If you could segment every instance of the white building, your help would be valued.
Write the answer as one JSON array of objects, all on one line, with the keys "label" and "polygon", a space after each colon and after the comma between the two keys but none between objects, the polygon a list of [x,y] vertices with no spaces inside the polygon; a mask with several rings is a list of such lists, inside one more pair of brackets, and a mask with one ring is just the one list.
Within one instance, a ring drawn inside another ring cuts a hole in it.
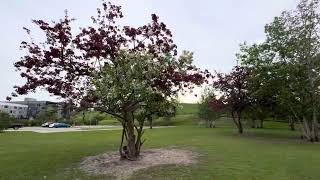
[{"label": "white building", "polygon": [[17,104],[13,103],[0,102],[0,111],[3,112],[7,113],[11,116],[18,119],[25,119],[27,118],[28,106],[26,105]]}]

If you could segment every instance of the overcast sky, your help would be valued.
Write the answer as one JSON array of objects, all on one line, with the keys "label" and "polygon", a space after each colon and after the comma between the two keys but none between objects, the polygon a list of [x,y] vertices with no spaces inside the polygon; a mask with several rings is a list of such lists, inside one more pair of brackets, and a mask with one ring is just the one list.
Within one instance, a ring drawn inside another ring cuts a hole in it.
[{"label": "overcast sky", "polygon": [[[245,41],[250,42],[258,42],[264,40],[264,25],[269,22],[282,11],[294,8],[297,4],[297,0],[200,0],[196,1],[188,0],[118,0],[118,4],[122,5],[125,17],[124,22],[129,25],[141,25],[150,21],[150,14],[154,13],[158,14],[161,18],[173,32],[175,42],[178,46],[180,50],[189,50],[195,53],[194,63],[201,68],[226,72],[231,70],[232,66],[236,64],[235,54],[239,49],[239,44]],[[14,68],[13,63],[18,60],[22,53],[19,49],[20,42],[27,39],[27,37],[22,29],[23,25],[32,29],[31,19],[36,19],[55,20],[63,17],[65,9],[68,9],[70,16],[77,18],[74,27],[91,24],[90,17],[96,13],[96,9],[100,4],[101,0],[0,0],[0,20],[1,24],[0,33],[0,101],[2,100],[13,91],[13,86],[21,84],[24,82]],[[56,99],[43,92],[27,95],[42,100],[54,100]],[[192,102],[197,101],[192,94],[181,99],[186,102]],[[32,34],[36,38],[40,34]]]}]

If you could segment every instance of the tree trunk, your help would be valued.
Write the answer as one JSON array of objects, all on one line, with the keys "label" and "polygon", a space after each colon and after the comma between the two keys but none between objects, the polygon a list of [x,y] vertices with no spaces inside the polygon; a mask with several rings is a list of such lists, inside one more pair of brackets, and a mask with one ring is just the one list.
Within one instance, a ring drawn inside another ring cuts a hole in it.
[{"label": "tree trunk", "polygon": [[[243,128],[241,120],[241,113],[240,112],[232,112],[231,115],[232,113],[232,118],[235,124],[238,129],[238,131],[241,135],[243,132]],[[237,117],[235,117],[235,113],[237,114]]]},{"label": "tree trunk", "polygon": [[312,131],[310,127],[310,124],[306,118],[307,117],[303,117],[302,124],[302,128],[303,138],[305,138],[309,141],[313,142],[314,141],[312,135]]},{"label": "tree trunk", "polygon": [[211,123],[209,119],[207,119],[206,122],[206,128],[211,128]]},{"label": "tree trunk", "polygon": [[210,122],[210,128],[215,128],[215,122],[216,121],[212,120]]},{"label": "tree trunk", "polygon": [[238,132],[241,134],[243,134],[243,128],[242,124],[241,119],[242,118],[238,117],[238,125],[239,123]]},{"label": "tree trunk", "polygon": [[143,127],[144,125],[144,123],[141,123],[139,128],[136,127],[137,133],[137,139],[135,144],[136,150],[136,156],[137,158],[140,154],[140,151],[143,144],[145,140],[142,141],[142,137],[144,133]]},{"label": "tree trunk", "polygon": [[231,115],[232,115],[232,119],[237,128],[239,127],[239,126],[236,119],[235,114],[235,112],[232,112]]},{"label": "tree trunk", "polygon": [[289,120],[289,125],[291,130],[294,131],[295,131],[295,124],[294,120],[290,115]]},{"label": "tree trunk", "polygon": [[153,121],[152,117],[148,116],[148,120],[150,127],[150,129],[153,129]]},{"label": "tree trunk", "polygon": [[215,128],[215,121],[213,120],[206,120],[206,127],[209,128]]},{"label": "tree trunk", "polygon": [[264,127],[263,124],[264,120],[262,119],[260,119],[260,127],[258,128],[263,128]]},{"label": "tree trunk", "polygon": [[241,112],[237,112],[237,117],[238,131],[240,134],[243,134],[243,126],[241,120]]},{"label": "tree trunk", "polygon": [[126,130],[128,138],[127,141],[127,157],[130,159],[135,160],[136,158],[136,150],[135,145],[136,137],[134,132],[135,130],[134,126],[134,122],[133,115],[131,113],[127,113],[126,116]]},{"label": "tree trunk", "polygon": [[139,129],[134,123],[134,117],[133,112],[125,112],[123,115],[124,118],[122,122],[123,128],[121,143],[119,149],[121,159],[126,159],[134,161],[139,157],[140,153],[141,146],[143,145],[144,141],[141,141],[144,132],[143,128],[144,122],[140,123]]},{"label": "tree trunk", "polygon": [[[82,114],[82,120],[84,125],[86,125],[85,120],[85,114],[86,116],[85,111],[83,111]],[[90,123],[90,125],[91,125],[91,124]]]},{"label": "tree trunk", "polygon": [[319,140],[318,134],[320,133],[318,133],[319,129],[318,122],[317,120],[316,109],[317,108],[313,107],[313,119],[312,123],[313,137],[314,141],[318,142]]},{"label": "tree trunk", "polygon": [[119,151],[121,159],[125,159],[126,157],[126,156],[123,151],[123,145],[124,139],[126,136],[126,130],[125,123],[122,123],[122,128],[123,126],[122,132],[121,143],[120,144]]},{"label": "tree trunk", "polygon": [[319,88],[315,85],[315,81],[317,77],[313,72],[315,68],[315,65],[310,55],[305,58],[307,59],[308,77],[309,82],[310,86],[310,97],[312,108],[312,113],[311,132],[311,141],[315,141],[318,142],[319,140],[318,134],[319,128],[317,118],[317,105],[315,97],[316,97],[316,89]]},{"label": "tree trunk", "polygon": [[255,119],[252,119],[252,123],[251,127],[254,128],[256,128],[256,123]]}]

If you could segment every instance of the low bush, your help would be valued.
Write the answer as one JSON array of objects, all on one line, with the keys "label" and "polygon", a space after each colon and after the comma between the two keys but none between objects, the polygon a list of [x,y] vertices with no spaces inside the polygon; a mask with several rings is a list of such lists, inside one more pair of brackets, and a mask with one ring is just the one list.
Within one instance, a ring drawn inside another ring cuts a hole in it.
[{"label": "low bush", "polygon": [[118,121],[109,115],[104,113],[102,113],[95,111],[86,111],[84,112],[80,112],[77,114],[72,118],[72,122],[73,122],[77,125],[95,125],[102,124],[99,122],[103,121],[108,120],[114,121]]},{"label": "low bush", "polygon": [[12,116],[11,118],[10,115],[6,113],[0,112],[0,132],[4,132],[2,131],[6,129],[10,126],[11,121],[13,121],[13,120]]}]

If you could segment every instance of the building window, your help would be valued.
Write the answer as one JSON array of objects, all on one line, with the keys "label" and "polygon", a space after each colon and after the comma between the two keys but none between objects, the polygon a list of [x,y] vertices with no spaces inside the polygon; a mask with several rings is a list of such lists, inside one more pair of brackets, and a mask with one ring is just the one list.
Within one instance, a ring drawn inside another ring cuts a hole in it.
[{"label": "building window", "polygon": [[6,106],[5,104],[4,108],[8,108],[7,104]]},{"label": "building window", "polygon": [[16,105],[15,107],[14,105],[14,109],[17,109]]},{"label": "building window", "polygon": [[19,107],[19,109],[22,109],[22,107]]}]

